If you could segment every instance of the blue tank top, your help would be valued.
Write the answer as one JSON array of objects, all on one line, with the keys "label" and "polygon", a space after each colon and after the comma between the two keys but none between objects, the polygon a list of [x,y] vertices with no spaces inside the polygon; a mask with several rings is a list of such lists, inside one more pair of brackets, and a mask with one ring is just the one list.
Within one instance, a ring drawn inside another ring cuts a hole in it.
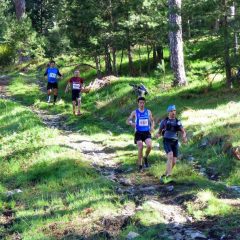
[{"label": "blue tank top", "polygon": [[143,113],[137,109],[136,112],[136,131],[141,131],[139,132],[146,131],[150,131],[150,125],[149,116],[149,112],[146,108]]},{"label": "blue tank top", "polygon": [[48,80],[49,83],[53,83],[57,82],[57,76],[59,72],[60,71],[56,68],[48,68],[46,72],[47,72]]}]

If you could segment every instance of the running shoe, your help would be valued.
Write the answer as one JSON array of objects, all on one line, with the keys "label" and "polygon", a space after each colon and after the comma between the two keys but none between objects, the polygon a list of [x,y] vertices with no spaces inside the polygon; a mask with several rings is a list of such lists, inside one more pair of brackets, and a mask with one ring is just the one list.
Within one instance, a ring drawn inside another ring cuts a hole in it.
[{"label": "running shoe", "polygon": [[145,168],[149,168],[149,165],[147,157],[144,157],[143,160],[144,160],[144,164]]},{"label": "running shoe", "polygon": [[139,172],[143,172],[143,166],[141,165],[139,165],[139,169],[138,170]]},{"label": "running shoe", "polygon": [[163,179],[163,183],[166,184],[171,182],[174,180],[170,177],[172,176],[165,176]]}]

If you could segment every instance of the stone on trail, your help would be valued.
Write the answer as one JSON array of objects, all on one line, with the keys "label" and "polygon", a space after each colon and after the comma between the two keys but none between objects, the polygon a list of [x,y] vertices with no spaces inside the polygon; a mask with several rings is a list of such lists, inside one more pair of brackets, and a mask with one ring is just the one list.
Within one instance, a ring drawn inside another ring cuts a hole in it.
[{"label": "stone on trail", "polygon": [[172,185],[165,187],[165,190],[169,192],[173,191],[174,190],[174,186]]},{"label": "stone on trail", "polygon": [[193,229],[188,229],[190,230],[186,230],[185,233],[188,237],[189,235],[189,239],[196,240],[194,239],[198,240],[203,239],[201,240],[206,239],[207,239],[207,238],[204,234],[199,231],[197,231]]},{"label": "stone on trail", "polygon": [[112,136],[114,134],[109,130],[107,131],[110,136]]},{"label": "stone on trail", "polygon": [[6,194],[8,197],[11,196],[15,195],[16,194],[24,192],[20,189],[15,189],[11,191],[7,191]]},{"label": "stone on trail", "polygon": [[199,145],[199,148],[206,148],[208,146],[209,142],[209,140],[207,139],[203,139]]},{"label": "stone on trail", "polygon": [[137,233],[133,232],[129,232],[126,238],[128,240],[130,240],[135,238],[139,236],[141,236]]},{"label": "stone on trail", "polygon": [[240,186],[229,186],[228,188],[237,192],[240,193]]},{"label": "stone on trail", "polygon": [[152,193],[150,192],[157,191],[159,187],[158,185],[156,186],[144,186],[139,188],[140,191],[143,192]]},{"label": "stone on trail", "polygon": [[174,236],[174,240],[184,240],[184,237],[181,233],[177,232]]},{"label": "stone on trail", "polygon": [[196,159],[191,155],[189,155],[187,158],[188,162],[192,162]]},{"label": "stone on trail", "polygon": [[132,186],[133,185],[130,179],[120,178],[119,181],[119,183],[123,185],[124,186]]}]

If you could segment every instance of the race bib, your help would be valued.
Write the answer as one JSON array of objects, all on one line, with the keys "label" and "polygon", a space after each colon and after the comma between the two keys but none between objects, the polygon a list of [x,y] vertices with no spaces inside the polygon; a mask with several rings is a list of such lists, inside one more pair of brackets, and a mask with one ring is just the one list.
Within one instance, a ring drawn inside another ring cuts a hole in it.
[{"label": "race bib", "polygon": [[79,90],[81,85],[79,84],[73,83],[73,89],[75,89]]},{"label": "race bib", "polygon": [[148,120],[149,119],[140,119],[139,122],[139,126],[148,126],[149,125]]},{"label": "race bib", "polygon": [[49,77],[52,78],[56,78],[57,74],[56,76],[56,73],[49,73]]}]

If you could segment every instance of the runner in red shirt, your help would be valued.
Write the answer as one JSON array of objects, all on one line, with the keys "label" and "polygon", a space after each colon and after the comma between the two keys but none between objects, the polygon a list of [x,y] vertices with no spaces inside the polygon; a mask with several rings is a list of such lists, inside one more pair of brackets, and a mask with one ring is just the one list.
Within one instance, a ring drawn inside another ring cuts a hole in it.
[{"label": "runner in red shirt", "polygon": [[72,93],[72,97],[73,113],[75,116],[76,112],[76,104],[78,107],[77,115],[81,115],[80,109],[81,105],[81,90],[83,86],[84,79],[80,77],[80,72],[79,70],[75,70],[74,73],[74,77],[70,78],[66,87],[65,92],[66,93],[69,89],[71,85]]}]

